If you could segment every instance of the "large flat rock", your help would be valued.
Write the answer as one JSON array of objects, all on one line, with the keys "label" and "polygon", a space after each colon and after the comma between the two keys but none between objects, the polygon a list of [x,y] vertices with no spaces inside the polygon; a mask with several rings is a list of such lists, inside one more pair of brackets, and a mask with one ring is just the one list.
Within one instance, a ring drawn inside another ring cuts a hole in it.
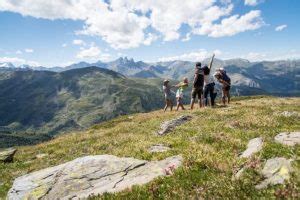
[{"label": "large flat rock", "polygon": [[156,133],[159,135],[165,135],[172,131],[173,130],[178,126],[182,125],[182,124],[187,122],[187,121],[191,120],[192,116],[186,115],[182,115],[184,116],[181,116],[175,119],[168,121],[163,122],[161,125],[160,130]]},{"label": "large flat rock", "polygon": [[296,144],[300,144],[300,132],[294,132],[288,133],[289,132],[284,132],[279,134],[274,138],[276,142],[286,145],[291,146],[295,146]]},{"label": "large flat rock", "polygon": [[247,146],[247,149],[239,156],[242,158],[248,158],[252,156],[254,154],[258,152],[262,149],[263,145],[263,141],[262,138],[258,137],[260,138],[255,138],[250,140]]},{"label": "large flat rock", "polygon": [[262,189],[265,188],[269,185],[273,185],[282,184],[287,180],[290,178],[290,174],[292,171],[291,162],[292,161],[282,157],[277,157],[267,160],[267,161],[261,173],[266,179],[261,182],[260,184],[256,185],[257,190],[258,189]]},{"label": "large flat rock", "polygon": [[141,185],[149,182],[159,176],[168,175],[182,163],[182,156],[173,156],[160,161],[148,161],[131,158],[122,158],[110,155],[98,155],[96,156],[88,156],[76,159],[72,161],[53,167],[48,168],[16,178],[11,189],[9,190],[7,199],[11,200],[26,199],[75,199],[86,198],[90,196],[102,194],[105,192],[117,192],[129,188],[134,185]]}]

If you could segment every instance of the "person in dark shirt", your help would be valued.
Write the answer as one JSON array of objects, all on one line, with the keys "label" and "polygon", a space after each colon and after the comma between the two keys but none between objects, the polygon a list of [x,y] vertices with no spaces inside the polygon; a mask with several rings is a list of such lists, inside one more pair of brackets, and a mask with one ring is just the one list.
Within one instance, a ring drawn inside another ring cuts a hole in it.
[{"label": "person in dark shirt", "polygon": [[231,80],[224,69],[222,68],[219,69],[215,71],[217,72],[214,75],[214,76],[222,85],[222,101],[224,106],[226,103],[226,99],[227,97],[227,102],[229,105],[230,101],[230,92],[231,84]]},{"label": "person in dark shirt", "polygon": [[201,109],[202,105],[202,95],[203,91],[204,77],[203,70],[201,70],[201,63],[199,62],[197,62],[195,66],[195,72],[193,84],[193,87],[191,95],[191,111],[194,107],[194,105],[197,95],[198,97],[199,106]]},{"label": "person in dark shirt", "polygon": [[173,108],[173,104],[171,96],[172,91],[171,90],[171,86],[169,84],[169,80],[164,80],[163,85],[163,90],[165,99],[165,103],[164,112],[166,111],[169,106],[170,108],[171,112]]}]

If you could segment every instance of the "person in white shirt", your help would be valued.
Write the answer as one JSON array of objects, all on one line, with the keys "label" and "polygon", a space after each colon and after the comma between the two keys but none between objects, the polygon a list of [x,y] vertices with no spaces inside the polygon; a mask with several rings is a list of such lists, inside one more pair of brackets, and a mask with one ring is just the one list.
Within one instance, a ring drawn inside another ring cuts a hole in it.
[{"label": "person in white shirt", "polygon": [[204,96],[205,106],[208,106],[208,93],[210,96],[211,106],[214,106],[215,104],[214,91],[214,87],[215,85],[213,76],[210,75],[210,73],[213,61],[215,55],[213,53],[213,55],[209,64],[209,66],[204,66],[202,69],[204,73]]}]

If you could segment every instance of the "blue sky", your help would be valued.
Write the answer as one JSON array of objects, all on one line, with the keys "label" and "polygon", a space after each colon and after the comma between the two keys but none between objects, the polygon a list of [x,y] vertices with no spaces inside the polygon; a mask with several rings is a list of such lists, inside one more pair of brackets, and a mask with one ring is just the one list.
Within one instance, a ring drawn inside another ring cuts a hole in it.
[{"label": "blue sky", "polygon": [[17,65],[21,64],[42,65],[47,67],[58,66],[64,66],[74,62],[85,61],[91,62],[99,60],[106,61],[112,60],[122,56],[132,57],[136,60],[152,61],[181,60],[201,60],[215,52],[219,58],[225,59],[234,58],[244,58],[254,61],[261,60],[300,59],[300,28],[298,20],[300,19],[300,0],[190,0],[185,1],[177,0],[164,1],[160,0],[113,0],[109,1],[93,0],[59,0],[55,1],[23,0],[16,1],[12,0],[0,0],[0,62],[11,62]]}]

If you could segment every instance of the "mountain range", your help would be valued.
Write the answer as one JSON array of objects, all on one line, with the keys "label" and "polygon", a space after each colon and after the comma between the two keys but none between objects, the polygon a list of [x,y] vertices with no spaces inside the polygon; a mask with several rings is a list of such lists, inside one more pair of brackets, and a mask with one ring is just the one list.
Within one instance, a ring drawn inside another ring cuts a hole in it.
[{"label": "mountain range", "polygon": [[[223,60],[215,59],[213,65],[213,71],[217,68],[223,67],[231,77],[233,86],[236,86],[244,89],[240,91],[234,91],[235,93],[244,92],[245,87],[258,92],[268,94],[272,94],[286,96],[298,96],[300,92],[299,88],[300,80],[300,60],[271,61],[253,62],[243,59],[237,59]],[[142,61],[135,61],[126,57],[121,57],[116,60],[109,62],[103,62],[99,61],[94,63],[82,62],[77,63],[64,67],[54,67],[50,68],[42,67],[33,67],[26,65],[19,67],[15,67],[10,63],[2,63],[0,66],[0,71],[7,70],[24,70],[47,71],[61,72],[73,69],[77,69],[92,66],[108,69],[122,74],[128,77],[141,78],[154,78],[178,80],[187,77],[192,80],[195,62],[177,60],[177,61],[147,63]],[[202,61],[203,64],[207,64],[210,61],[207,59]],[[7,65],[4,67],[1,66]]]}]

